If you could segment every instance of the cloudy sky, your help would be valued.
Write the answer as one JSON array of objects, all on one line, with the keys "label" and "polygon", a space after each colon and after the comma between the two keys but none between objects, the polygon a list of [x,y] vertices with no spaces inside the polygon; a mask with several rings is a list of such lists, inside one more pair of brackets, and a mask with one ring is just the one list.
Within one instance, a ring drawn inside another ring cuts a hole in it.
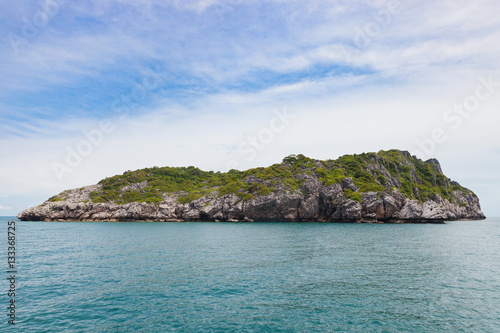
[{"label": "cloudy sky", "polygon": [[499,216],[500,124],[500,22],[498,18],[498,0],[485,1],[229,0],[87,0],[83,1],[51,0],[14,2],[3,0],[0,22],[0,215],[13,215],[66,189],[92,184],[105,177],[144,167],[194,165],[206,170],[244,169],[274,164],[293,152],[320,159],[336,158],[344,154],[395,148],[409,151],[423,158],[438,158],[446,175],[479,194],[485,215]]}]

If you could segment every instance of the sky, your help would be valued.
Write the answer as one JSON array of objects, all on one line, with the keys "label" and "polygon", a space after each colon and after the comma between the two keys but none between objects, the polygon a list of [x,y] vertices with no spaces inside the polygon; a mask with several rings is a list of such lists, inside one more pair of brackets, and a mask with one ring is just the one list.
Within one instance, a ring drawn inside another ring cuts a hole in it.
[{"label": "sky", "polygon": [[64,190],[97,183],[101,179],[131,170],[156,166],[196,166],[204,170],[245,169],[277,163],[290,154],[300,154],[319,159],[335,159],[342,155],[391,149],[405,150],[423,159],[438,158],[445,174],[477,193],[486,216],[500,216],[499,194],[500,182],[500,112],[500,25],[497,0],[473,1],[243,0],[83,0],[43,0],[16,2],[1,0],[0,17],[0,215],[12,216]]}]

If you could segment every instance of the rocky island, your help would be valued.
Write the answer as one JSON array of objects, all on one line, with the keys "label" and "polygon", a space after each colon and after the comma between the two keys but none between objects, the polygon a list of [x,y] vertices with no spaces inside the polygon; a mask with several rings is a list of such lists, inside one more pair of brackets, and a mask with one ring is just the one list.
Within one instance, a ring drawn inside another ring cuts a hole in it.
[{"label": "rocky island", "polygon": [[390,150],[373,153],[346,155],[334,160],[316,160],[300,155],[291,155],[283,159],[282,163],[243,171],[232,170],[226,173],[203,171],[194,167],[156,167],[133,171],[101,180],[98,184],[65,191],[49,199],[39,206],[26,209],[17,216],[22,221],[210,221],[251,222],[265,221],[292,222],[430,222],[437,223],[452,220],[477,220],[486,218],[481,211],[478,197],[471,191],[445,176],[438,161],[434,159],[423,161],[405,151]]}]

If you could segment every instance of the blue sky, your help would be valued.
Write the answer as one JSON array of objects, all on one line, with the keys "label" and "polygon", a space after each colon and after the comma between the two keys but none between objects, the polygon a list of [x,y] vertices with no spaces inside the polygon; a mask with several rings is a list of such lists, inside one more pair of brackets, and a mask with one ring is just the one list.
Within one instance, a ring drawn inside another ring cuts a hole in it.
[{"label": "blue sky", "polygon": [[321,159],[335,158],[344,154],[395,148],[407,150],[424,158],[437,157],[445,173],[476,192],[487,215],[500,217],[496,189],[500,187],[500,151],[498,130],[500,98],[500,27],[496,1],[320,1],[284,0],[90,1],[45,0],[16,3],[2,1],[0,26],[0,215],[12,215],[63,190],[95,183],[104,177],[143,167],[195,165],[210,170],[244,169],[279,162],[287,154],[298,153]]}]

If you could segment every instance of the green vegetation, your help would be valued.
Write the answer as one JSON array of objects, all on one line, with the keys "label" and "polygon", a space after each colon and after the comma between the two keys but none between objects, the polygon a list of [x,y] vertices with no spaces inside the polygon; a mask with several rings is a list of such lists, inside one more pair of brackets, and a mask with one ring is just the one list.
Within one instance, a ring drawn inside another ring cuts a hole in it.
[{"label": "green vegetation", "polygon": [[178,202],[182,204],[189,203],[190,203],[193,201],[197,200],[203,196],[200,191],[194,191],[190,193],[187,196],[181,197],[178,198]]},{"label": "green vegetation", "polygon": [[57,195],[55,196],[53,196],[46,201],[53,202],[63,201],[65,200],[61,197]]},{"label": "green vegetation", "polygon": [[352,191],[352,190],[347,189],[343,189],[345,196],[349,199],[361,202],[363,201],[363,197],[361,193]]},{"label": "green vegetation", "polygon": [[410,157],[411,165],[406,164],[405,160],[406,156],[401,152],[396,150],[378,152],[378,155],[382,157],[382,163],[392,176],[398,179],[401,183],[399,190],[409,198],[415,199],[420,201],[424,201],[428,198],[432,199],[439,195],[443,198],[452,200],[452,192],[459,190],[465,194],[470,191],[456,183],[453,183],[441,173],[438,173],[431,164],[415,158]]},{"label": "green vegetation", "polygon": [[244,192],[245,190],[245,184],[239,180],[235,180],[223,186],[222,186],[218,189],[219,195],[220,196],[231,194],[236,194],[240,192]]},{"label": "green vegetation", "polygon": [[[344,188],[344,193],[347,198],[362,202],[364,192],[391,192],[395,187],[409,198],[422,201],[439,196],[452,200],[452,192],[461,190],[464,194],[473,193],[445,177],[433,163],[425,162],[397,149],[375,153],[367,153],[342,156],[336,160],[318,161],[300,154],[285,157],[282,162],[268,167],[253,168],[245,171],[231,170],[225,173],[201,170],[192,166],[188,167],[156,167],[127,172],[100,181],[101,189],[90,194],[90,199],[95,203],[113,202],[120,204],[135,202],[160,203],[165,195],[177,194],[179,203],[187,204],[211,194],[218,196],[235,195],[243,201],[252,200],[259,196],[266,196],[277,191],[306,192],[305,182],[316,177],[325,186],[341,184],[344,179],[351,178],[359,190],[355,192]],[[53,202],[64,200],[64,194],[48,199]]]},{"label": "green vegetation", "polygon": [[344,169],[340,168],[340,167],[336,169],[329,169],[320,167],[316,169],[316,174],[318,178],[323,184],[323,185],[327,186],[339,183],[345,178],[347,178],[347,176]]},{"label": "green vegetation", "polygon": [[253,194],[249,193],[246,194],[242,197],[240,198],[244,201],[251,200],[255,199],[255,196]]},{"label": "green vegetation", "polygon": [[70,197],[69,196],[70,191],[65,191],[61,193],[61,194],[53,196],[46,201],[53,202],[57,202],[66,200]]}]

